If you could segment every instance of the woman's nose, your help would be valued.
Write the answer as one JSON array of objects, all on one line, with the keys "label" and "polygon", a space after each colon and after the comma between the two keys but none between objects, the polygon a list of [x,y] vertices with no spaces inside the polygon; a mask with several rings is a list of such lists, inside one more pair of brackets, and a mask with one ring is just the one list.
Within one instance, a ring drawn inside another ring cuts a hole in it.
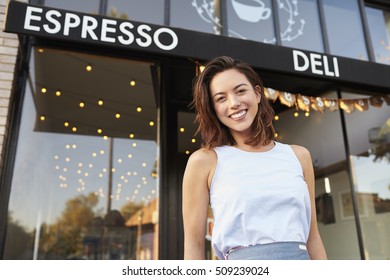
[{"label": "woman's nose", "polygon": [[234,95],[233,95],[229,97],[229,106],[232,108],[236,108],[240,105],[240,101],[238,97]]}]

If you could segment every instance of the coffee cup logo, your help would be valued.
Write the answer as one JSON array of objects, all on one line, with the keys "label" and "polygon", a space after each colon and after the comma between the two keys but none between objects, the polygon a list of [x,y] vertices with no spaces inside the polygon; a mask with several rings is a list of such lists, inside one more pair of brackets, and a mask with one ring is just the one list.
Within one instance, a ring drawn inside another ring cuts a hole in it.
[{"label": "coffee cup logo", "polygon": [[258,22],[262,20],[267,20],[271,15],[271,9],[267,8],[264,3],[260,0],[232,0],[232,5],[237,15],[240,19],[245,21],[254,23]]},{"label": "coffee cup logo", "polygon": [[[253,28],[257,28],[272,21],[272,11],[271,6],[267,7],[270,3],[265,4],[263,0],[227,0],[227,7],[232,9],[239,20],[248,24],[252,24]],[[304,18],[300,14],[298,6],[298,0],[277,0],[278,5],[277,6],[279,17],[282,21],[286,20],[286,24],[280,24],[285,27],[280,32],[280,37],[282,41],[292,41],[298,38],[304,34],[304,29],[306,22]],[[220,20],[218,10],[219,9],[216,5],[217,0],[192,0],[191,5],[196,11],[199,16],[203,21],[213,25],[214,31],[215,34],[219,34],[223,27]],[[243,39],[248,39],[241,31],[234,28],[229,27],[228,32],[229,36],[236,37]],[[261,42],[276,44],[276,36],[270,37],[264,37]]]}]

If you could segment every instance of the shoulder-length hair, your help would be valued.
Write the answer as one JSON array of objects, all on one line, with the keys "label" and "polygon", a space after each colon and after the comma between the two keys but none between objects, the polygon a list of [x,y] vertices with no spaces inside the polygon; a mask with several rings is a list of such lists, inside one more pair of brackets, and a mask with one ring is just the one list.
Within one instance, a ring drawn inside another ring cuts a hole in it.
[{"label": "shoulder-length hair", "polygon": [[215,75],[221,72],[231,69],[235,69],[246,76],[255,91],[259,93],[261,96],[257,114],[251,128],[251,134],[245,143],[254,146],[260,144],[266,145],[274,139],[275,131],[273,125],[274,111],[266,97],[265,97],[263,84],[258,74],[254,71],[250,65],[241,61],[226,56],[222,56],[213,59],[206,63],[204,70],[194,79],[193,86],[193,98],[192,105],[195,109],[196,115],[196,120],[199,126],[197,132],[200,132],[202,137],[202,147],[207,148],[212,148],[224,145],[235,145],[236,142],[226,126],[219,121],[216,114],[210,92],[210,84]]}]

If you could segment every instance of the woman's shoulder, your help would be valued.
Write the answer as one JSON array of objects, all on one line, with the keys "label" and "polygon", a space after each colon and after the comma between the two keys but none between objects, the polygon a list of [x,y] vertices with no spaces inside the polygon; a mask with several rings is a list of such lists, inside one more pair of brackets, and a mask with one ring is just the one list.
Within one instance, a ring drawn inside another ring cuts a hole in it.
[{"label": "woman's shoulder", "polygon": [[192,153],[187,161],[195,165],[202,166],[213,164],[217,160],[217,156],[215,151],[213,149],[201,148]]},{"label": "woman's shoulder", "polygon": [[[202,148],[192,153],[187,162],[187,166],[186,168],[185,175],[195,178],[197,182],[207,182],[207,187],[209,188],[217,163],[217,157],[216,152],[212,149],[208,149]],[[207,181],[203,181],[204,178]]]},{"label": "woman's shoulder", "polygon": [[306,147],[292,144],[290,145],[296,156],[301,163],[304,168],[312,165],[311,153],[310,152]]},{"label": "woman's shoulder", "polygon": [[290,144],[290,146],[294,152],[298,157],[307,157],[309,156],[310,158],[310,153],[308,149],[306,147],[298,145],[292,144]]}]

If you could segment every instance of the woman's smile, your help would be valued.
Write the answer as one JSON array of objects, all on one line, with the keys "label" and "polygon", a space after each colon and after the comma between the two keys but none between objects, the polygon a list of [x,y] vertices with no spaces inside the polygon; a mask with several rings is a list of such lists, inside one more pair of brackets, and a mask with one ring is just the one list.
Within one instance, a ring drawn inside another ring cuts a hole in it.
[{"label": "woman's smile", "polygon": [[240,120],[244,118],[247,112],[247,110],[241,110],[237,112],[234,112],[236,113],[230,115],[229,117],[236,121]]}]

